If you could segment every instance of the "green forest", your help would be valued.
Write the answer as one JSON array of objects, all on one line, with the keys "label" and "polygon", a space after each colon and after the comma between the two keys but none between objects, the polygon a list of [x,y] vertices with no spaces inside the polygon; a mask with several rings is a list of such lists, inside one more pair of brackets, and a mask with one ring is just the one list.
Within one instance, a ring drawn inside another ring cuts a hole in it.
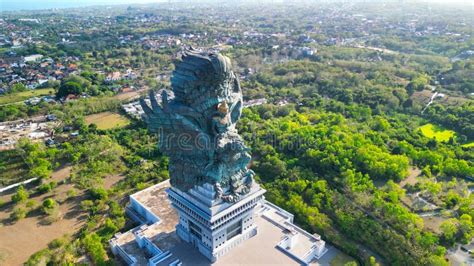
[{"label": "green forest", "polygon": [[[121,265],[110,249],[109,241],[115,233],[128,231],[136,226],[124,213],[130,194],[168,179],[168,159],[158,151],[159,136],[149,132],[140,117],[127,114],[122,105],[136,100],[150,90],[170,89],[169,79],[182,50],[189,47],[211,48],[231,58],[235,73],[239,75],[245,102],[264,99],[263,104],[245,108],[237,126],[252,154],[251,168],[256,172],[256,181],[266,189],[266,199],[294,214],[296,223],[311,233],[317,233],[328,243],[353,258],[347,265],[449,265],[460,251],[470,260],[474,250],[458,251],[470,247],[474,234],[474,113],[474,44],[472,12],[459,6],[428,5],[422,2],[414,4],[388,3],[384,5],[364,3],[342,5],[301,3],[221,5],[159,5],[148,8],[139,5],[16,13],[0,13],[1,22],[0,37],[16,36],[25,42],[18,47],[6,42],[0,49],[0,101],[1,126],[52,115],[57,119],[49,136],[54,142],[21,136],[11,148],[0,148],[0,183],[2,187],[30,179],[37,179],[0,195],[0,231],[14,229],[29,223],[51,225],[63,223],[68,207],[78,219],[78,227],[44,245],[27,260],[26,265]],[[126,118],[121,126],[108,125],[105,130],[86,118],[104,113]],[[30,62],[21,67],[10,67],[16,59],[33,54],[44,54],[44,61]],[[31,76],[52,75],[59,70],[62,74],[31,90]],[[35,105],[23,102],[31,96],[45,97]],[[42,24],[21,20],[25,15],[41,19]],[[0,264],[9,257],[0,248]],[[123,97],[131,92],[134,98]]]}]

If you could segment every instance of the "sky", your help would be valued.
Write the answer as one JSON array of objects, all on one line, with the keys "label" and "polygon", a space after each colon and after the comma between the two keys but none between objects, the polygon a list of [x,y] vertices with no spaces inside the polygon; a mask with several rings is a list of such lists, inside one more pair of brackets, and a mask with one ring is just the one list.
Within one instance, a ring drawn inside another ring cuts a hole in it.
[{"label": "sky", "polygon": [[[95,5],[126,4],[140,4],[151,3],[168,2],[169,0],[0,0],[0,11],[32,10],[39,9],[62,8],[79,7]],[[456,3],[470,4],[474,8],[474,0],[401,0],[405,2],[415,1],[422,2],[429,2],[449,4]],[[214,2],[223,1],[232,1],[230,0],[201,0],[207,2],[216,1]],[[179,0],[181,2],[191,1],[198,2],[199,0]],[[177,0],[170,0],[175,3]],[[328,0],[319,0],[325,2]],[[345,0],[338,0],[343,1]]]}]

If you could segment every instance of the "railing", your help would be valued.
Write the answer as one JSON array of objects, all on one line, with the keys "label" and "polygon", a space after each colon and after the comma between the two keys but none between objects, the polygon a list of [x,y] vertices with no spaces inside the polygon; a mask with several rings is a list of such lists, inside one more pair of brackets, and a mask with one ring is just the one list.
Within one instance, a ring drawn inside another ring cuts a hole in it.
[{"label": "railing", "polygon": [[176,260],[170,263],[169,266],[181,266],[182,264],[182,262],[178,259],[176,259]]},{"label": "railing", "polygon": [[[153,213],[150,209],[142,204],[132,196],[130,196],[130,202],[131,208],[135,210],[138,214],[142,215],[146,220],[147,225],[148,224],[151,224],[156,223],[161,221],[159,217]],[[142,210],[146,213],[143,215],[139,212]],[[136,209],[136,208],[140,208],[141,210]],[[150,217],[151,215],[151,219]]]},{"label": "railing", "polygon": [[135,221],[140,224],[146,224],[146,220],[142,219],[142,218],[132,207],[128,206],[127,206],[125,210],[126,214]]},{"label": "railing", "polygon": [[153,255],[158,255],[163,253],[163,251],[157,247],[154,243],[149,240],[148,238],[144,237],[143,239],[145,243],[145,246],[149,252]]},{"label": "railing", "polygon": [[283,243],[287,241],[289,241],[288,236],[281,241],[277,244],[277,248],[281,250],[281,251],[285,253],[299,262],[304,265],[310,265],[302,258],[301,258],[290,251],[285,247]]},{"label": "railing", "polygon": [[161,253],[156,255],[153,257],[149,259],[149,265],[152,266],[157,265],[161,262],[167,259],[172,256],[172,253],[168,251]]},{"label": "railing", "polygon": [[289,217],[291,223],[293,223],[294,215],[285,210],[278,206],[266,200],[263,200],[263,206],[267,205],[275,209],[279,212],[283,214],[285,216]]},{"label": "railing", "polygon": [[134,257],[130,255],[124,250],[123,250],[121,246],[117,245],[115,245],[115,249],[120,257],[127,263],[127,265],[133,266],[136,265],[137,261],[138,260]]}]

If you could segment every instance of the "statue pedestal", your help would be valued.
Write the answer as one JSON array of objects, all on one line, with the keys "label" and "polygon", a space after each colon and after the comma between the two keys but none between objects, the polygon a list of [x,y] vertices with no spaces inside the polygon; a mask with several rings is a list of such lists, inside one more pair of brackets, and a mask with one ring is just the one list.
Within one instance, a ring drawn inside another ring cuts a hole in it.
[{"label": "statue pedestal", "polygon": [[206,257],[213,262],[225,254],[231,249],[246,240],[257,234],[257,227],[254,222],[255,214],[255,207],[264,199],[263,195],[266,191],[254,182],[249,193],[241,197],[237,202],[233,203],[224,202],[220,199],[213,199],[216,193],[212,185],[208,184],[194,188],[187,192],[180,191],[179,189],[172,187],[167,190],[168,196],[173,206],[177,211],[179,215],[179,223],[176,227],[176,231],[181,239],[193,245]]}]

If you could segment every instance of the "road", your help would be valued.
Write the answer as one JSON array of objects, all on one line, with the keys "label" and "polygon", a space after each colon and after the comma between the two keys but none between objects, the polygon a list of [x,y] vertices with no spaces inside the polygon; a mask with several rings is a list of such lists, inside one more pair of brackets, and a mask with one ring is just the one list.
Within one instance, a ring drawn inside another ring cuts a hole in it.
[{"label": "road", "polygon": [[437,95],[440,93],[436,92],[431,96],[430,100],[425,107],[421,112],[422,115],[426,109],[432,104],[434,100],[437,96]]},{"label": "road", "polygon": [[447,251],[447,256],[450,262],[450,266],[455,266],[470,265],[470,266],[474,265],[474,259],[472,258],[471,257],[469,253],[462,250],[460,249],[461,245],[456,245],[456,247]]}]

